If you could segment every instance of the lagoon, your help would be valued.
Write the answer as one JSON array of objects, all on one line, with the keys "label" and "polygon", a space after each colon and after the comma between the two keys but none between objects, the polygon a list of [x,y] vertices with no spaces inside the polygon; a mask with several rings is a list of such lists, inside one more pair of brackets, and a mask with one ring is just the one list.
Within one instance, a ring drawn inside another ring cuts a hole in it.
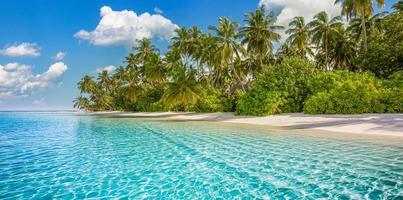
[{"label": "lagoon", "polygon": [[300,133],[299,130],[272,130],[219,123],[203,122],[166,121],[102,116],[86,116],[68,113],[2,112],[0,116],[0,199],[81,199],[85,198],[174,199],[239,199],[243,198],[272,199],[366,199],[403,199],[403,142],[382,142],[319,136],[315,134]]}]

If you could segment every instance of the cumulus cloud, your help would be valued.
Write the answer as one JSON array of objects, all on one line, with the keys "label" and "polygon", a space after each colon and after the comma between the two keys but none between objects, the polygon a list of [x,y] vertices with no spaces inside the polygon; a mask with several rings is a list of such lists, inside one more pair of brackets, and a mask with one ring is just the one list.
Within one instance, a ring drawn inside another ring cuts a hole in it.
[{"label": "cumulus cloud", "polygon": [[4,48],[0,50],[0,54],[5,56],[16,57],[36,57],[40,55],[40,51],[38,46],[34,43],[20,43],[22,44],[17,44],[9,46],[7,46]]},{"label": "cumulus cloud", "polygon": [[115,66],[111,65],[101,68],[97,68],[96,71],[98,73],[103,71],[107,71],[108,73],[109,74],[113,72],[116,68]]},{"label": "cumulus cloud", "polygon": [[51,57],[56,61],[60,61],[64,59],[67,54],[66,52],[59,51],[59,53],[58,51],[54,57]]},{"label": "cumulus cloud", "polygon": [[[307,22],[313,19],[314,15],[322,11],[325,11],[332,17],[340,15],[341,11],[341,4],[334,4],[335,0],[260,0],[259,6],[265,6],[266,9],[280,9],[280,13],[277,17],[276,25],[281,25],[287,28],[289,23],[291,19],[297,16],[303,16]],[[283,31],[282,35],[285,36],[285,34]]]},{"label": "cumulus cloud", "polygon": [[32,66],[18,63],[9,63],[5,65],[0,65],[0,99],[6,99],[24,97],[39,89],[42,89],[47,87],[51,84],[57,81],[62,74],[67,70],[67,65],[61,62],[58,62],[53,64],[49,67],[47,71],[41,74],[33,75],[31,67]]},{"label": "cumulus cloud", "polygon": [[173,37],[174,31],[178,26],[174,24],[168,19],[158,14],[152,15],[146,12],[138,16],[134,11],[125,10],[119,11],[113,11],[109,6],[103,6],[100,10],[101,19],[95,30],[91,31],[81,30],[75,34],[76,38],[89,41],[91,44],[104,46],[111,45],[122,44],[134,46],[139,39],[157,37],[161,39],[167,40]]}]

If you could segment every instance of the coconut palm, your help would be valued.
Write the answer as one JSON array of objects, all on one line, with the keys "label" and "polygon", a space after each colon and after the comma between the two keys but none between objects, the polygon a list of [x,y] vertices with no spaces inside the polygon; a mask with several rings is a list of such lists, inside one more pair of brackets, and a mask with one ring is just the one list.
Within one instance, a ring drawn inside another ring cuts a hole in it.
[{"label": "coconut palm", "polygon": [[138,43],[136,47],[134,47],[134,50],[137,51],[137,59],[142,63],[147,62],[153,54],[158,53],[159,51],[152,43],[151,39],[147,38],[143,38],[143,39],[137,41],[137,43]]},{"label": "coconut palm", "polygon": [[283,27],[274,25],[275,20],[273,11],[268,14],[267,15],[264,7],[261,7],[254,12],[250,12],[245,15],[245,20],[246,26],[240,29],[240,33],[243,38],[242,43],[244,45],[246,44],[248,52],[252,55],[256,55],[260,65],[264,63],[262,63],[267,54],[272,54],[273,46],[273,42],[277,42],[281,39],[281,35],[275,32],[283,29]]},{"label": "coconut palm", "polygon": [[91,93],[95,93],[97,89],[96,83],[92,78],[91,76],[85,75],[78,83],[78,88],[80,91],[80,93],[86,93],[90,94]]},{"label": "coconut palm", "polygon": [[[367,35],[371,35],[374,31],[376,32],[380,32],[382,31],[382,27],[381,23],[383,18],[386,14],[388,12],[382,12],[377,14],[370,17],[367,17],[366,21],[366,25]],[[361,20],[360,18],[354,18],[350,20],[348,29],[347,30],[353,38],[357,41],[362,40],[363,42],[363,29],[362,25]]]},{"label": "coconut palm", "polygon": [[152,54],[149,59],[145,64],[144,68],[144,77],[147,79],[145,80],[153,84],[160,84],[164,82],[166,77],[166,69],[162,59],[161,59],[160,55],[156,54]]},{"label": "coconut palm", "polygon": [[314,44],[316,44],[316,48],[318,52],[323,51],[324,56],[325,54],[325,59],[326,69],[329,70],[329,64],[328,60],[329,48],[331,44],[332,37],[337,34],[337,28],[344,25],[341,22],[341,17],[339,16],[330,19],[328,15],[325,11],[323,11],[314,16],[313,22],[312,20],[308,25],[308,26],[311,30],[311,39]]},{"label": "coconut palm", "polygon": [[81,96],[79,96],[75,99],[73,101],[73,107],[79,109],[79,110],[83,110],[87,111],[90,110],[90,101],[86,97],[79,95]]},{"label": "coconut palm", "polygon": [[194,105],[200,97],[199,95],[200,91],[200,88],[195,78],[195,71],[191,69],[187,69],[184,67],[180,68],[182,69],[178,69],[178,74],[173,78],[175,79],[167,84],[167,88],[162,98],[163,101],[173,106],[180,105]]},{"label": "coconut palm", "polygon": [[[235,73],[234,62],[236,58],[241,58],[241,55],[245,53],[243,46],[236,40],[241,36],[238,33],[239,23],[233,22],[227,18],[219,18],[219,26],[209,26],[209,29],[216,33],[215,39],[216,41],[217,49],[213,57],[214,74],[215,84],[223,86],[230,79],[231,73],[231,69],[233,75],[237,76],[237,73]],[[241,77],[235,77],[240,81],[241,81]]]},{"label": "coconut palm", "polygon": [[[374,11],[373,9],[372,0],[336,0],[335,3],[341,3],[342,7],[342,15],[346,16],[347,20],[349,20],[353,17],[357,16],[361,18],[362,38],[363,38],[364,46],[364,50],[367,51],[367,34],[366,19],[372,15]],[[376,3],[378,7],[383,7],[385,3],[384,0],[375,0]]]},{"label": "coconut palm", "polygon": [[309,45],[310,35],[310,31],[309,27],[305,24],[305,21],[303,17],[298,16],[298,17],[293,18],[293,20],[289,23],[289,27],[291,27],[285,33],[289,34],[288,41],[290,45],[295,47],[298,51],[299,55],[306,57],[308,54],[312,55],[313,53]]},{"label": "coconut palm", "polygon": [[352,61],[356,54],[356,47],[355,49],[356,44],[354,40],[350,37],[343,27],[339,27],[338,30],[337,38],[333,44],[332,51],[331,49],[330,56],[334,65],[334,69],[338,69],[347,70],[347,69],[352,70]]},{"label": "coconut palm", "polygon": [[399,1],[394,4],[393,4],[392,8],[396,11],[399,12],[403,11],[403,1],[399,0],[401,1]]}]

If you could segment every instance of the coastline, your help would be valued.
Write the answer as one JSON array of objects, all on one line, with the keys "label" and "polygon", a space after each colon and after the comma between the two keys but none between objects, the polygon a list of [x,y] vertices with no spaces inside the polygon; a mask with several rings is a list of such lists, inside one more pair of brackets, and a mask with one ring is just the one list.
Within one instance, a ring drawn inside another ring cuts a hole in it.
[{"label": "coastline", "polygon": [[370,114],[348,115],[309,115],[300,113],[284,114],[263,117],[247,116],[237,116],[230,113],[204,113],[182,112],[90,112],[82,114],[86,115],[141,118],[146,118],[162,120],[189,121],[206,121],[230,123],[256,125],[266,125],[274,128],[294,130],[315,130],[339,133],[360,134],[383,136],[388,136],[403,137],[403,114]]}]

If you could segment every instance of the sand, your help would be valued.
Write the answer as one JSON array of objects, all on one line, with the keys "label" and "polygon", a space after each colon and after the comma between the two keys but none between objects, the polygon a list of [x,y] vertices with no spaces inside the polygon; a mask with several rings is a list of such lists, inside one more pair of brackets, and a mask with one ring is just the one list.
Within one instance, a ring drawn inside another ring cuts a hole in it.
[{"label": "sand", "polygon": [[310,115],[299,113],[274,115],[274,116],[261,117],[241,116],[236,116],[231,113],[204,113],[182,112],[152,112],[148,113],[142,112],[94,112],[92,113],[85,113],[91,115],[103,115],[124,117],[143,118],[170,120],[197,121],[212,121],[230,123],[262,125],[267,125],[284,129],[295,129],[318,130],[345,133],[364,134],[398,136],[403,138],[403,114],[372,114],[350,115]]}]

